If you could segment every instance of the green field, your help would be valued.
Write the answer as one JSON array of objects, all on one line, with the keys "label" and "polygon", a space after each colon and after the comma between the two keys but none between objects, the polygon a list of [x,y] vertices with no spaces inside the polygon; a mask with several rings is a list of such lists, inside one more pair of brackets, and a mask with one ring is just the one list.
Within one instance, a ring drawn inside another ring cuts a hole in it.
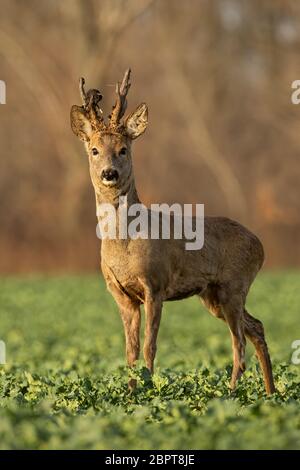
[{"label": "green field", "polygon": [[291,365],[291,343],[300,337],[300,273],[294,272],[262,273],[255,283],[248,299],[249,310],[264,322],[271,355],[273,360],[277,393],[268,399],[265,395],[262,380],[251,344],[247,347],[248,368],[235,392],[231,394],[228,387],[231,367],[231,351],[230,336],[225,325],[207,312],[196,298],[165,304],[158,344],[156,373],[151,381],[140,360],[137,372],[139,382],[136,392],[130,395],[127,390],[127,370],[125,366],[123,330],[117,309],[100,276],[64,277],[2,278],[0,293],[0,338],[6,342],[7,365],[0,367],[0,449],[52,449],[56,448],[113,449],[300,449],[300,366]]}]

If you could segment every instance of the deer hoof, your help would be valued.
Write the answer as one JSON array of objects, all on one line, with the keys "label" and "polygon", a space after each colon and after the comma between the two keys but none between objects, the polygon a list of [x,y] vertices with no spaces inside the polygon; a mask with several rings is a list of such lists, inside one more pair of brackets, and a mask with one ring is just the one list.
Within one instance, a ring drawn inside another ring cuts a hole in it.
[{"label": "deer hoof", "polygon": [[135,379],[130,379],[128,383],[128,388],[130,392],[133,392],[136,388],[137,384],[137,380]]}]

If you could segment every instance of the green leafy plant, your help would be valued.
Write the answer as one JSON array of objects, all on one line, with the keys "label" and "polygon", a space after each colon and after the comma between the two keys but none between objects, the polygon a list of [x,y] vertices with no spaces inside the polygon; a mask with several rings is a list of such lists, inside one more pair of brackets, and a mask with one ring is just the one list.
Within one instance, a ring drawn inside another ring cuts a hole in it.
[{"label": "green leafy plant", "polygon": [[[272,397],[266,397],[259,369],[251,346],[247,354],[247,369],[236,390],[231,394],[229,387],[231,364],[231,344],[225,325],[209,315],[194,297],[184,302],[167,304],[163,316],[158,345],[157,368],[152,378],[140,360],[136,371],[129,371],[124,364],[124,342],[122,325],[116,307],[98,276],[16,279],[2,278],[0,293],[0,326],[1,338],[6,344],[7,364],[0,367],[0,449],[63,449],[67,448],[98,449],[185,449],[300,449],[300,367],[291,364],[291,343],[300,337],[299,312],[299,289],[300,273],[263,273],[254,285],[249,301],[249,310],[264,321],[272,358],[277,392]],[[134,393],[129,393],[127,386],[128,374],[137,379],[138,385]]]}]

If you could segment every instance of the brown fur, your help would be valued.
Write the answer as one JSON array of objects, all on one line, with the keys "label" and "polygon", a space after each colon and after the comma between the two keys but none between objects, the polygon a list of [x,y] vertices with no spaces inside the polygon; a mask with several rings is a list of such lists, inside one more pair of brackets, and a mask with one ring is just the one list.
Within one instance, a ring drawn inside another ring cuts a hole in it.
[{"label": "brown fur", "polygon": [[[163,302],[169,300],[181,299],[194,295],[199,295],[205,305],[212,314],[226,322],[231,334],[233,353],[233,369],[230,387],[234,388],[237,380],[245,369],[245,354],[246,338],[250,339],[254,346],[262,369],[267,393],[275,391],[271,365],[262,323],[251,316],[245,309],[245,302],[251,284],[264,261],[264,254],[262,245],[258,238],[239,223],[223,217],[205,217],[205,232],[204,245],[201,250],[189,251],[185,250],[185,240],[122,239],[103,239],[101,247],[101,266],[106,283],[120,310],[125,332],[127,362],[130,367],[134,366],[140,351],[140,305],[144,303],[146,318],[145,329],[144,356],[147,368],[153,372],[157,338]],[[140,202],[136,190],[131,159],[131,142],[145,130],[147,123],[147,107],[143,104],[120,124],[115,111],[113,118],[113,126],[104,126],[102,116],[98,128],[90,124],[90,116],[84,107],[72,106],[71,117],[72,129],[85,143],[89,158],[91,179],[95,190],[96,203],[108,202],[114,204],[118,212],[118,199],[120,195],[127,195],[128,205]],[[101,176],[102,170],[108,168],[117,169],[120,176],[116,184],[109,186],[102,183]],[[129,85],[124,77],[122,84],[127,93],[121,98],[124,106]],[[121,109],[120,95],[114,109]],[[93,148],[99,149],[99,155],[95,157],[92,153]],[[122,148],[126,148],[126,155],[119,154]],[[131,380],[129,386],[134,387],[136,382]],[[97,107],[92,117],[97,115]],[[116,131],[119,125],[122,132]]]}]

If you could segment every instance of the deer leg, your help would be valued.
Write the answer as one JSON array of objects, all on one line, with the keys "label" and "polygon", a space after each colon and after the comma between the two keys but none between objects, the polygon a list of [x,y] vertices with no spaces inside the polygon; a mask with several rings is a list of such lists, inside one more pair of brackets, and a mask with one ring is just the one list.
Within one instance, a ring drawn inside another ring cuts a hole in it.
[{"label": "deer leg", "polygon": [[211,314],[215,317],[220,319],[224,321],[226,321],[224,315],[223,316],[222,310],[218,296],[218,290],[217,286],[209,285],[208,285],[204,292],[199,296],[202,302]]},{"label": "deer leg", "polygon": [[263,375],[266,391],[267,394],[271,394],[275,392],[275,389],[272,371],[272,367],[267,345],[265,339],[264,330],[262,322],[258,320],[252,316],[244,309],[244,323],[245,333],[247,337],[253,344],[255,348],[257,357],[258,358]]},{"label": "deer leg", "polygon": [[233,367],[231,379],[231,383],[230,385],[232,390],[235,388],[237,380],[239,379],[245,370],[245,346],[246,344],[244,335],[241,331],[239,326],[235,325],[232,330],[230,327],[232,340],[233,358]]},{"label": "deer leg", "polygon": [[[126,344],[126,351],[127,365],[131,368],[135,366],[137,361],[139,357],[140,349],[140,325],[141,321],[140,308],[138,304],[132,303],[129,305],[123,306],[119,306],[119,308],[124,327],[125,336]],[[128,385],[130,389],[134,389],[136,385],[136,379],[130,379]]]},{"label": "deer leg", "polygon": [[201,300],[213,316],[222,320],[227,324],[230,330],[232,340],[233,358],[233,367],[231,381],[231,388],[235,389],[236,382],[245,370],[245,349],[246,343],[244,331],[243,316],[243,303],[242,299],[239,295],[228,292],[222,287],[214,285],[209,285],[205,291],[201,295]]},{"label": "deer leg", "polygon": [[162,305],[161,299],[157,299],[152,297],[146,298],[145,303],[145,313],[146,317],[145,328],[145,335],[143,352],[146,366],[152,374],[153,373],[154,365],[154,361],[157,347],[156,346],[157,338],[160,322],[161,317]]},{"label": "deer leg", "polygon": [[[133,300],[121,291],[111,280],[107,275],[106,277],[107,287],[113,296],[118,306],[124,327],[126,346],[126,351],[127,365],[130,367],[134,367],[140,352],[140,326],[141,320],[140,307],[140,303]],[[130,389],[134,389],[136,385],[136,379],[129,379],[128,385]],[[102,269],[105,274],[105,265]]]},{"label": "deer leg", "polygon": [[231,379],[231,389],[234,389],[237,381],[245,370],[245,351],[246,341],[244,331],[243,315],[243,311],[238,305],[234,305],[231,303],[222,306],[222,311],[225,319],[230,330],[232,340],[233,360],[233,367]]}]

